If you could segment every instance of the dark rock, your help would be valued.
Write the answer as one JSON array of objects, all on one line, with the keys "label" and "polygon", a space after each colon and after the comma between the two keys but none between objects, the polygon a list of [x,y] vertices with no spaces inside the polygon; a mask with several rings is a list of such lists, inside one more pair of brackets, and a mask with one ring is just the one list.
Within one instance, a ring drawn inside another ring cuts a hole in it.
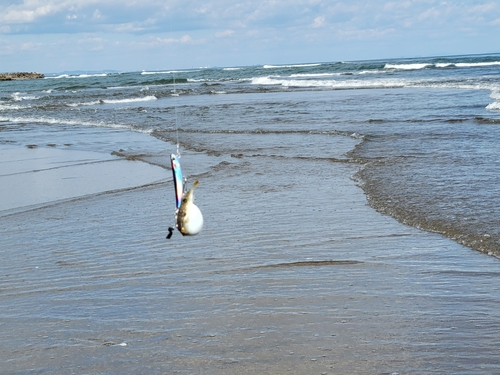
[{"label": "dark rock", "polygon": [[17,72],[13,73],[4,73],[0,74],[0,81],[16,80],[31,79],[36,79],[45,78],[44,74],[33,72]]}]

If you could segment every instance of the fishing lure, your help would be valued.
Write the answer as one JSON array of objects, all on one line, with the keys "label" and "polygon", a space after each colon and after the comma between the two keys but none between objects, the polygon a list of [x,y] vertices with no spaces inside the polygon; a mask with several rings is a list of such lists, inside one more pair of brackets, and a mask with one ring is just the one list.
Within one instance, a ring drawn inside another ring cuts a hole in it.
[{"label": "fishing lure", "polygon": [[181,207],[182,197],[184,193],[184,184],[182,170],[178,157],[174,154],[171,154],[170,159],[171,157],[171,165],[173,174],[174,188],[175,189],[176,211]]}]

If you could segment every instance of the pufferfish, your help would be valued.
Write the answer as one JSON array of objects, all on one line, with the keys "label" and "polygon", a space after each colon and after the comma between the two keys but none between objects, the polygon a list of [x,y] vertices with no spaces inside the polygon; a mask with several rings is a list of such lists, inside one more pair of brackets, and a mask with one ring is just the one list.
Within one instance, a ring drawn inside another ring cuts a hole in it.
[{"label": "pufferfish", "polygon": [[180,231],[182,235],[195,235],[199,233],[202,229],[203,225],[203,218],[202,214],[200,210],[194,203],[194,190],[200,181],[195,181],[189,191],[183,194],[181,203],[176,216],[176,228]]}]

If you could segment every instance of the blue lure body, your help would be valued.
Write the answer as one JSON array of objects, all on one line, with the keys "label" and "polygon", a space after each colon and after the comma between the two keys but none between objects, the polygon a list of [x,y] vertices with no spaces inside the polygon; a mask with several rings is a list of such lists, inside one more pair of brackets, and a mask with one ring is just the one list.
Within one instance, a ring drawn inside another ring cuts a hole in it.
[{"label": "blue lure body", "polygon": [[183,176],[181,166],[178,158],[175,154],[171,154],[171,164],[173,175],[175,193],[176,211],[180,208],[181,203],[184,192],[184,187]]}]

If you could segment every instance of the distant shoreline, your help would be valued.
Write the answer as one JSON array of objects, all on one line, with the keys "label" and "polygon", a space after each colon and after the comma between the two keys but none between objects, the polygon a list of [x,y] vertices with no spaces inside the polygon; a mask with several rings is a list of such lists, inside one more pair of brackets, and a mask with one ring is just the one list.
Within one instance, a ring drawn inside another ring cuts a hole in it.
[{"label": "distant shoreline", "polygon": [[45,78],[44,74],[33,72],[16,72],[14,73],[0,73],[0,81],[20,80],[29,79],[36,79]]}]

